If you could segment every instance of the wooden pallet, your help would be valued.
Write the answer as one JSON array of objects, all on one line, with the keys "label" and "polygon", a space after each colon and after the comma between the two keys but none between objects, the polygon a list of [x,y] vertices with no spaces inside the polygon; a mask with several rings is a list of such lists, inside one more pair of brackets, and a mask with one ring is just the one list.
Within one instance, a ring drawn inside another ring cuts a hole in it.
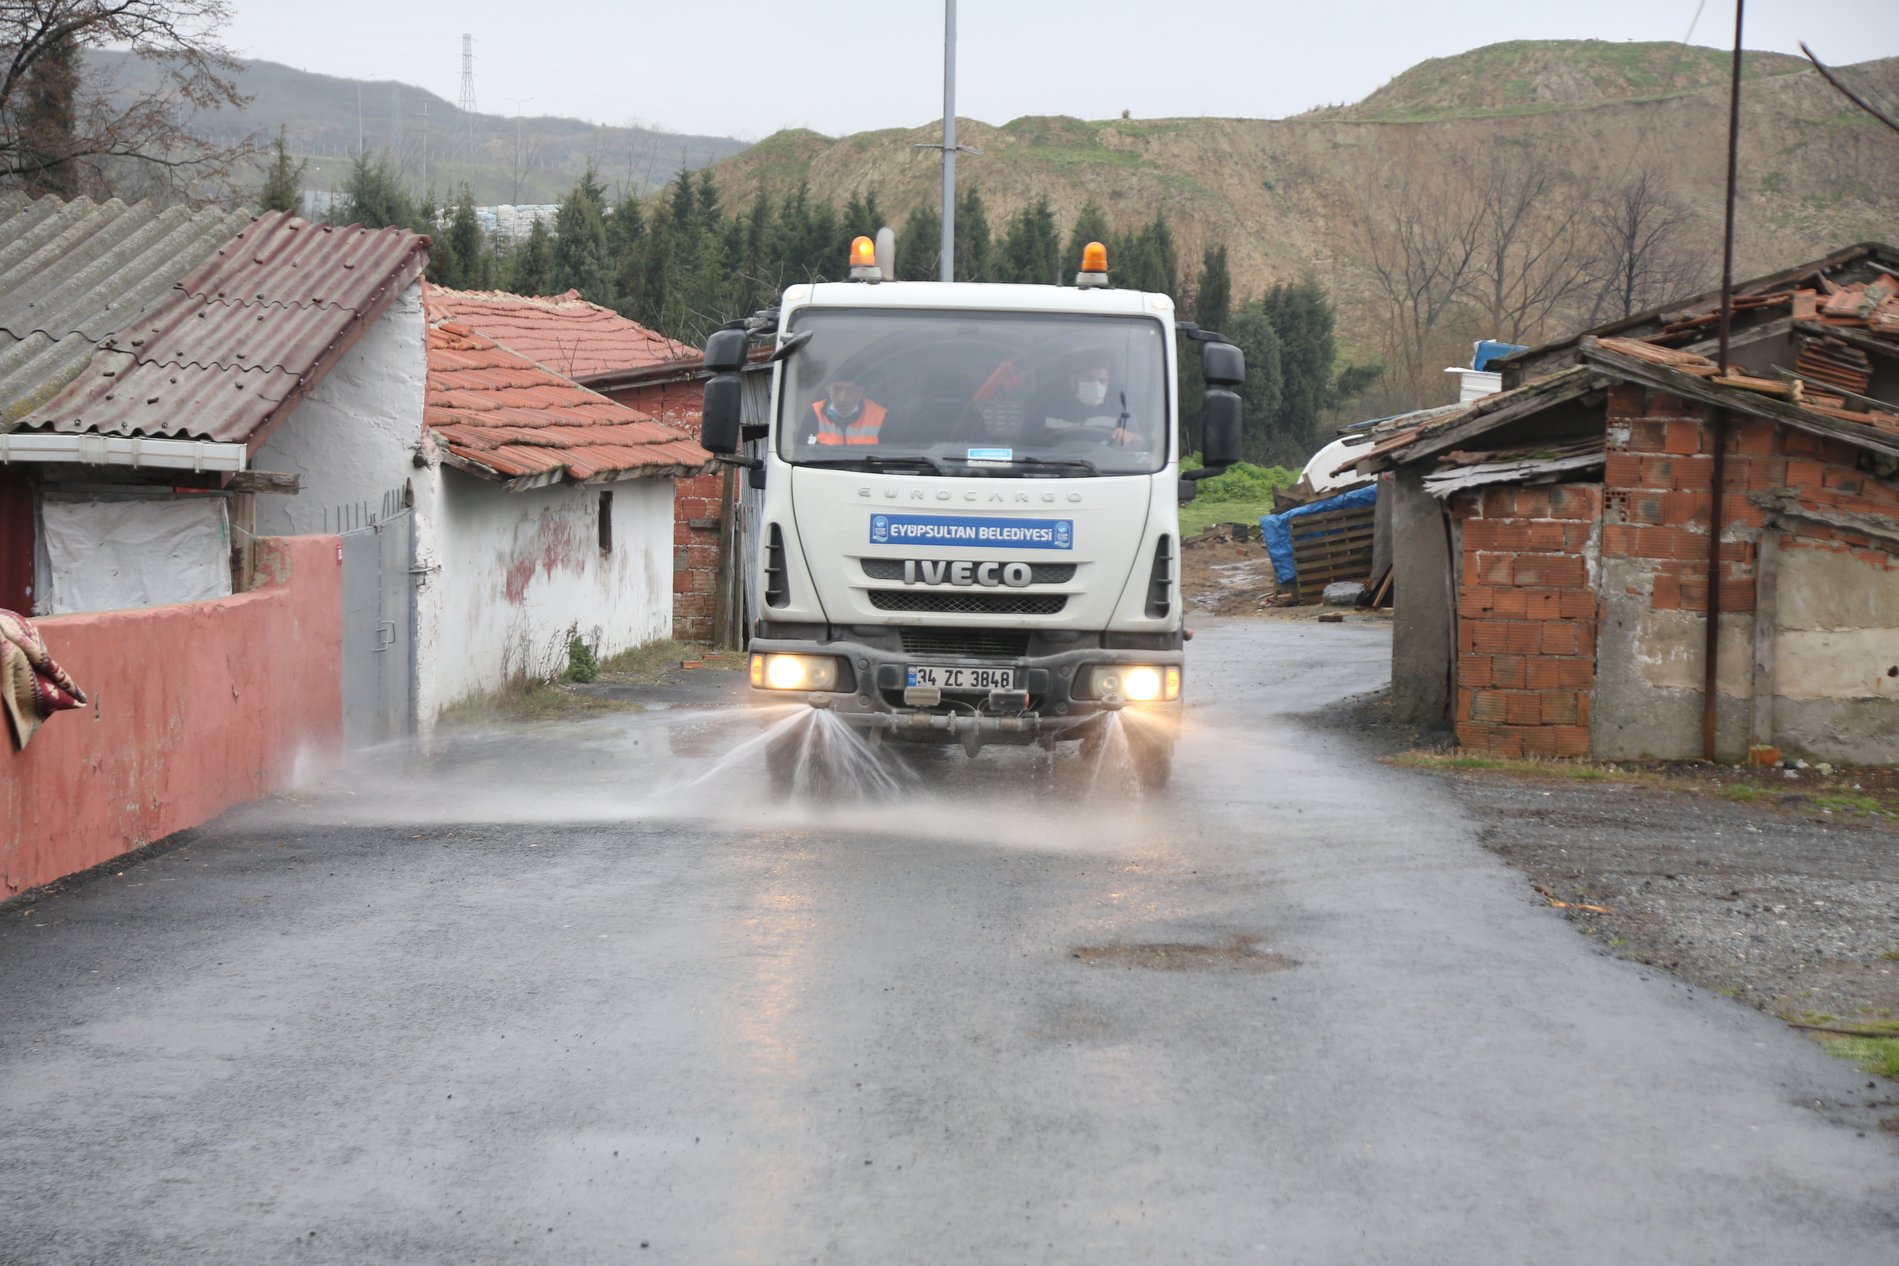
[{"label": "wooden pallet", "polygon": [[1364,506],[1319,513],[1290,521],[1296,575],[1295,584],[1296,600],[1303,602],[1309,593],[1315,598],[1329,582],[1369,580],[1372,563],[1375,507]]}]

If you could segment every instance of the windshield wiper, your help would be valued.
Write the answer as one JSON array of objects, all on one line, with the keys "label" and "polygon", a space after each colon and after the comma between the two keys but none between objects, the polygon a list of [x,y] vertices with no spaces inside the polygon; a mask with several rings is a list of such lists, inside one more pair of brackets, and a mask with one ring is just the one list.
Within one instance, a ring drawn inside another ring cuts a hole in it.
[{"label": "windshield wiper", "polygon": [[884,456],[867,454],[842,460],[828,461],[812,461],[804,463],[813,466],[832,468],[858,469],[874,471],[897,469],[923,470],[941,476],[947,473],[935,459],[925,455]]},{"label": "windshield wiper", "polygon": [[1012,457],[1007,464],[1031,466],[1053,469],[1070,469],[1083,471],[1093,477],[1102,474],[1096,463],[1083,458],[1048,458],[1029,455]]}]

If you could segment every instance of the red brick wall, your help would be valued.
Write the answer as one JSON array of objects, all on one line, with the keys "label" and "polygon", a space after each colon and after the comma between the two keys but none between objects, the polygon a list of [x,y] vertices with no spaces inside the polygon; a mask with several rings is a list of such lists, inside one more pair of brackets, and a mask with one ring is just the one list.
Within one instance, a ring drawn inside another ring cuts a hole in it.
[{"label": "red brick wall", "polygon": [[[1608,404],[1609,444],[1605,465],[1604,557],[1649,560],[1651,609],[1707,612],[1707,577],[1714,446],[1711,408],[1629,384],[1612,388]],[[1765,513],[1748,499],[1751,493],[1792,487],[1808,508],[1848,510],[1899,517],[1899,483],[1856,469],[1861,451],[1848,444],[1759,420],[1732,417],[1727,426],[1720,581],[1722,613],[1748,613],[1754,611],[1757,544]],[[1867,537],[1797,520],[1782,531],[1782,547],[1856,550],[1867,560],[1892,569],[1895,560]]]},{"label": "red brick wall", "polygon": [[1592,573],[1592,534],[1601,511],[1602,489],[1594,484],[1564,484],[1544,488],[1494,487],[1459,495],[1451,509],[1462,530],[1457,614],[1456,731],[1460,746],[1503,756],[1580,756],[1588,752],[1598,613]]},{"label": "red brick wall", "polygon": [[[722,475],[715,473],[675,481],[674,591],[673,614],[674,636],[683,641],[709,643],[714,640],[719,541],[717,522],[719,518]],[[694,438],[698,438],[705,385],[701,380],[695,379],[611,390],[605,393],[617,401],[679,427]]]}]

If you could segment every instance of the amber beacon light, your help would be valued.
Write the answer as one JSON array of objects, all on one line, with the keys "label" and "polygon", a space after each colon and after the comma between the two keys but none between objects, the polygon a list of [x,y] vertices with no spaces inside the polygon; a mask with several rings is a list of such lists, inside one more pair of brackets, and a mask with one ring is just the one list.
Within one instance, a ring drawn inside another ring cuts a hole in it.
[{"label": "amber beacon light", "polygon": [[1076,278],[1076,287],[1106,287],[1109,283],[1106,246],[1097,240],[1084,246],[1080,270]]},{"label": "amber beacon light", "polygon": [[870,237],[860,235],[853,240],[850,251],[850,276],[852,280],[880,280],[882,275],[877,261],[875,244]]}]

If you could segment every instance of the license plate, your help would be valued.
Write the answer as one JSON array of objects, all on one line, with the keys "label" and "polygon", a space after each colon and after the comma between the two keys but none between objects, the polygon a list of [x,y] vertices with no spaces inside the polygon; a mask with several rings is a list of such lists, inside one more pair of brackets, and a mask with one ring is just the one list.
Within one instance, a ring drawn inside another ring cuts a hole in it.
[{"label": "license plate", "polygon": [[906,674],[906,687],[934,687],[945,690],[981,691],[988,690],[1012,690],[1016,688],[1017,676],[1016,670],[1008,668],[969,667],[942,665],[909,665]]}]

